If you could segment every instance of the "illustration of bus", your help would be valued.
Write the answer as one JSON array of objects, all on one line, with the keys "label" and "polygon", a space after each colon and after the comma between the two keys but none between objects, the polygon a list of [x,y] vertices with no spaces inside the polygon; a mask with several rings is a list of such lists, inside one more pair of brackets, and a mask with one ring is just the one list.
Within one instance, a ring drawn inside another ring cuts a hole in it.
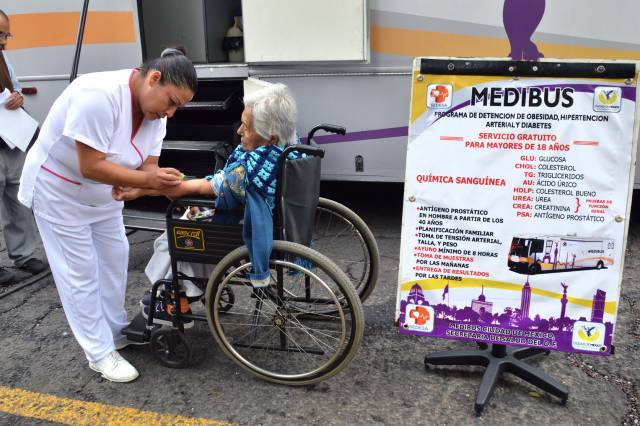
[{"label": "illustration of bus", "polygon": [[508,268],[515,272],[527,274],[535,274],[543,272],[561,272],[588,269],[601,269],[614,265],[613,250],[615,245],[613,239],[589,237],[549,235],[545,236],[517,236],[513,238],[508,258]]}]

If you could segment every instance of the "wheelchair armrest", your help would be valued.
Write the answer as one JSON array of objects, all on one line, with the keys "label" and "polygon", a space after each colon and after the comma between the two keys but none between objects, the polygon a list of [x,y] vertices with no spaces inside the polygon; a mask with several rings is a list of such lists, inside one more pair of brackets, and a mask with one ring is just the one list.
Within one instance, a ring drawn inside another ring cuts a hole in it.
[{"label": "wheelchair armrest", "polygon": [[215,208],[216,200],[215,198],[182,198],[174,200],[170,203],[166,211],[166,218],[171,220],[173,211],[177,207],[185,207],[193,206],[202,207]]}]

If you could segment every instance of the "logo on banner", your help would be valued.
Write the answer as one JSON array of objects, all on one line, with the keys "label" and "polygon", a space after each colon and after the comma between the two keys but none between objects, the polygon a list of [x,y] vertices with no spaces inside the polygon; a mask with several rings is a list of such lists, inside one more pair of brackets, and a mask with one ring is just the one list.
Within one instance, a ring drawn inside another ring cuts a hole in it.
[{"label": "logo on banner", "polygon": [[450,108],[452,103],[451,99],[452,97],[452,84],[432,84],[427,86],[427,107],[433,109],[443,109]]},{"label": "logo on banner", "polygon": [[433,331],[435,313],[432,307],[413,304],[407,304],[405,312],[405,326],[410,330],[429,332]]},{"label": "logo on banner", "polygon": [[578,321],[574,323],[572,341],[572,347],[575,349],[595,352],[602,351],[604,347],[604,342],[606,331],[604,324],[591,322]]},{"label": "logo on banner", "polygon": [[594,100],[593,109],[597,112],[612,112],[616,113],[621,110],[622,98],[622,92],[620,87],[610,87],[600,86],[595,88],[594,93]]}]

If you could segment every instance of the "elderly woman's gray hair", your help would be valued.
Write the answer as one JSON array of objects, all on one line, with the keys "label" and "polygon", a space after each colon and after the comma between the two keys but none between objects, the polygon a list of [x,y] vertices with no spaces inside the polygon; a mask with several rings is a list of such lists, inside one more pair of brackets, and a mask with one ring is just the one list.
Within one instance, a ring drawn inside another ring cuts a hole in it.
[{"label": "elderly woman's gray hair", "polygon": [[273,136],[278,136],[278,145],[283,146],[289,144],[295,144],[296,138],[297,106],[288,88],[283,84],[274,84],[274,85],[261,89],[244,97],[244,102],[245,106],[251,108],[254,129],[263,139],[269,139]]}]

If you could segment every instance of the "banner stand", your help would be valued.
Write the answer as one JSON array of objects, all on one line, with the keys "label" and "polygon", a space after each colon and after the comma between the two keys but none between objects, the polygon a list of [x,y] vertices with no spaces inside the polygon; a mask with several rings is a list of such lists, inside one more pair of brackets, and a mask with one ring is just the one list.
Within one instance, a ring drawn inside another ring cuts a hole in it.
[{"label": "banner stand", "polygon": [[482,366],[486,368],[477,392],[475,404],[475,410],[476,416],[480,416],[485,406],[493,394],[498,379],[503,372],[510,373],[561,399],[561,403],[565,405],[569,395],[569,388],[543,371],[522,361],[541,354],[550,354],[547,350],[537,348],[513,347],[498,344],[490,345],[478,342],[479,350],[453,350],[437,352],[425,356],[424,363],[428,371],[430,365],[461,365]]},{"label": "banner stand", "polygon": [[483,366],[485,370],[475,400],[475,414],[480,417],[502,373],[510,373],[567,403],[569,388],[540,369],[525,363],[528,358],[556,351],[601,356],[612,355],[628,228],[640,122],[639,62],[566,60],[512,61],[499,59],[441,58],[422,57],[414,59],[409,134],[407,150],[396,316],[400,334],[476,342],[477,348],[436,352],[424,356],[425,369],[438,365]]}]

